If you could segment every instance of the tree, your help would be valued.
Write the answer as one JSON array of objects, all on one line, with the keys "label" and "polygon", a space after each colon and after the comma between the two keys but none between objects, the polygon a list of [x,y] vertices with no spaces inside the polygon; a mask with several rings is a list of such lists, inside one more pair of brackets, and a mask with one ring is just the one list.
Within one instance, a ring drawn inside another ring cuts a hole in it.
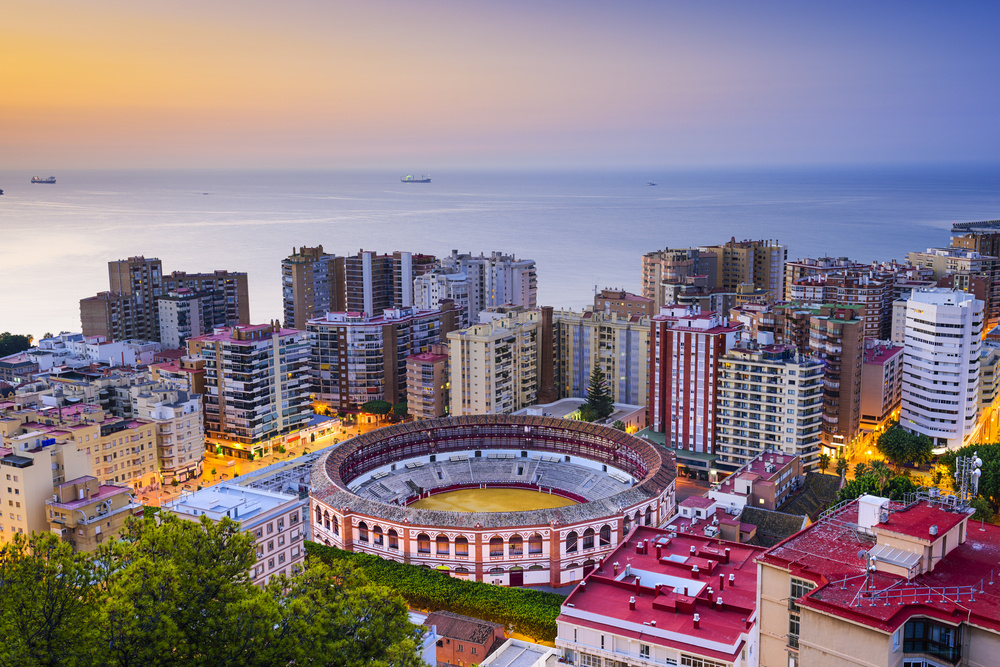
[{"label": "tree", "polygon": [[32,344],[33,337],[29,335],[12,334],[9,332],[4,332],[0,334],[0,357],[21,352],[30,348]]},{"label": "tree", "polygon": [[621,420],[616,420],[612,425],[612,427],[618,430],[622,431],[626,431],[626,424]]},{"label": "tree", "polygon": [[870,472],[870,465],[865,462],[860,462],[855,465],[854,472],[854,477],[857,478],[862,477],[866,475]]},{"label": "tree", "polygon": [[612,396],[608,390],[605,374],[599,366],[595,365],[592,372],[587,392],[587,401],[586,405],[590,406],[596,416],[595,420],[586,420],[589,421],[595,421],[603,419],[611,415],[614,411],[614,401]]},{"label": "tree", "polygon": [[825,472],[828,468],[830,464],[831,460],[829,454],[824,453],[819,456],[819,467],[821,471],[825,474]]},{"label": "tree", "polygon": [[846,473],[849,468],[849,464],[846,458],[840,456],[837,460],[836,467],[836,471],[843,481],[844,477]]},{"label": "tree", "polygon": [[408,402],[405,401],[392,405],[392,416],[398,418],[402,418],[406,416],[408,410],[407,403]]},{"label": "tree", "polygon": [[893,479],[894,474],[890,467],[883,461],[875,460],[869,464],[869,475],[873,477],[877,483],[880,495],[884,492],[886,485]]},{"label": "tree", "polygon": [[30,535],[14,534],[12,541],[0,547],[0,631],[4,639],[0,644],[0,665],[68,665],[89,663],[86,652],[80,648],[93,642],[96,619],[95,602],[98,598],[98,590],[93,586],[94,568],[88,556],[73,553],[71,546],[54,535],[46,533]]},{"label": "tree", "polygon": [[879,436],[876,446],[879,452],[898,469],[906,464],[913,463],[921,464],[931,460],[932,456],[933,442],[928,436],[920,434],[912,434],[897,426],[888,429]]},{"label": "tree", "polygon": [[12,542],[0,548],[0,630],[5,633],[0,649],[0,665],[56,665],[129,667],[143,665],[183,666],[236,665],[259,667],[274,665],[304,665],[414,667],[421,664],[416,652],[418,633],[409,622],[403,599],[372,583],[346,563],[329,566],[311,562],[303,575],[274,577],[264,589],[252,584],[249,571],[256,561],[254,536],[229,519],[188,521],[163,512],[154,517],[129,522],[120,539],[105,540],[94,554],[74,554],[69,544],[52,535],[15,536]]},{"label": "tree", "polygon": [[392,410],[392,404],[383,400],[373,400],[365,403],[360,407],[361,411],[367,414],[375,415],[381,418],[389,414]]}]

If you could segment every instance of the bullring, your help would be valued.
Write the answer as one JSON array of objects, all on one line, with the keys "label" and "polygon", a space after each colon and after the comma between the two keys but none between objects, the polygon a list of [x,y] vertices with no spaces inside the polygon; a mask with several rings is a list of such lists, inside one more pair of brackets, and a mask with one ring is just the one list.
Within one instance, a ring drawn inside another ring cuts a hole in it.
[{"label": "bullring", "polygon": [[[317,460],[312,471],[311,509],[314,541],[444,571],[454,576],[498,584],[565,586],[579,581],[637,525],[658,525],[674,512],[675,464],[671,453],[647,441],[606,426],[548,417],[483,415],[419,421],[387,427],[351,439]],[[567,507],[511,512],[454,512],[414,508],[409,505],[423,497],[460,488],[524,488],[563,496],[579,503]]]}]

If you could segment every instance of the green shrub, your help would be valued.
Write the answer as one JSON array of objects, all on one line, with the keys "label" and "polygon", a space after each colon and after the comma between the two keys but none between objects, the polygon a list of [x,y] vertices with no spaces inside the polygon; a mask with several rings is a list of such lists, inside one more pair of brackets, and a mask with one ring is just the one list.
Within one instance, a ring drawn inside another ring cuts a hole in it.
[{"label": "green shrub", "polygon": [[513,627],[515,631],[538,640],[554,641],[557,632],[556,621],[564,597],[558,594],[527,589],[502,587],[454,578],[435,570],[386,560],[374,555],[350,552],[306,541],[307,555],[329,564],[344,560],[359,568],[367,579],[373,583],[387,587],[402,596],[411,607],[430,610],[445,610]]}]

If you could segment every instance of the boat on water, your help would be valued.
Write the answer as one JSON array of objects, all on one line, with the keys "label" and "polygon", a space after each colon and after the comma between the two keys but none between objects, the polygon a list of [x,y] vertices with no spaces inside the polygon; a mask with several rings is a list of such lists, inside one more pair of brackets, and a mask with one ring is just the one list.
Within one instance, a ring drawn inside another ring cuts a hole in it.
[{"label": "boat on water", "polygon": [[31,183],[44,184],[56,184],[56,177],[52,176],[45,178],[36,176],[31,179]]},{"label": "boat on water", "polygon": [[650,181],[645,184],[648,186],[654,186],[658,185],[654,182]]},{"label": "boat on water", "polygon": [[419,179],[409,174],[399,180],[404,183],[430,183],[432,178],[421,175]]}]

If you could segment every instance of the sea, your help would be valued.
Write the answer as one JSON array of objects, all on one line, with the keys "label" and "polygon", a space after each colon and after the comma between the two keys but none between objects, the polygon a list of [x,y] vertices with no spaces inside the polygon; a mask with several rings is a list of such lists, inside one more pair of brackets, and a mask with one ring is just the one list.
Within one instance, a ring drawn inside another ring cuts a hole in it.
[{"label": "sea", "polygon": [[246,271],[249,275],[251,321],[258,323],[281,318],[280,261],[299,246],[322,245],[327,252],[352,255],[362,249],[383,252],[401,250],[432,254],[501,252],[536,261],[539,304],[578,309],[592,302],[595,290],[605,287],[639,290],[641,255],[654,250],[746,239],[773,239],[788,246],[788,258],[846,256],[857,261],[903,259],[908,251],[949,245],[951,223],[1000,219],[1000,163],[994,164],[881,167],[508,171],[458,170],[432,173],[430,184],[400,183],[405,172],[332,170],[58,170],[56,185],[30,184],[32,173],[0,169],[0,310],[0,331],[39,335],[80,330],[79,299],[108,289],[107,261],[139,255],[161,258],[165,271]]}]

